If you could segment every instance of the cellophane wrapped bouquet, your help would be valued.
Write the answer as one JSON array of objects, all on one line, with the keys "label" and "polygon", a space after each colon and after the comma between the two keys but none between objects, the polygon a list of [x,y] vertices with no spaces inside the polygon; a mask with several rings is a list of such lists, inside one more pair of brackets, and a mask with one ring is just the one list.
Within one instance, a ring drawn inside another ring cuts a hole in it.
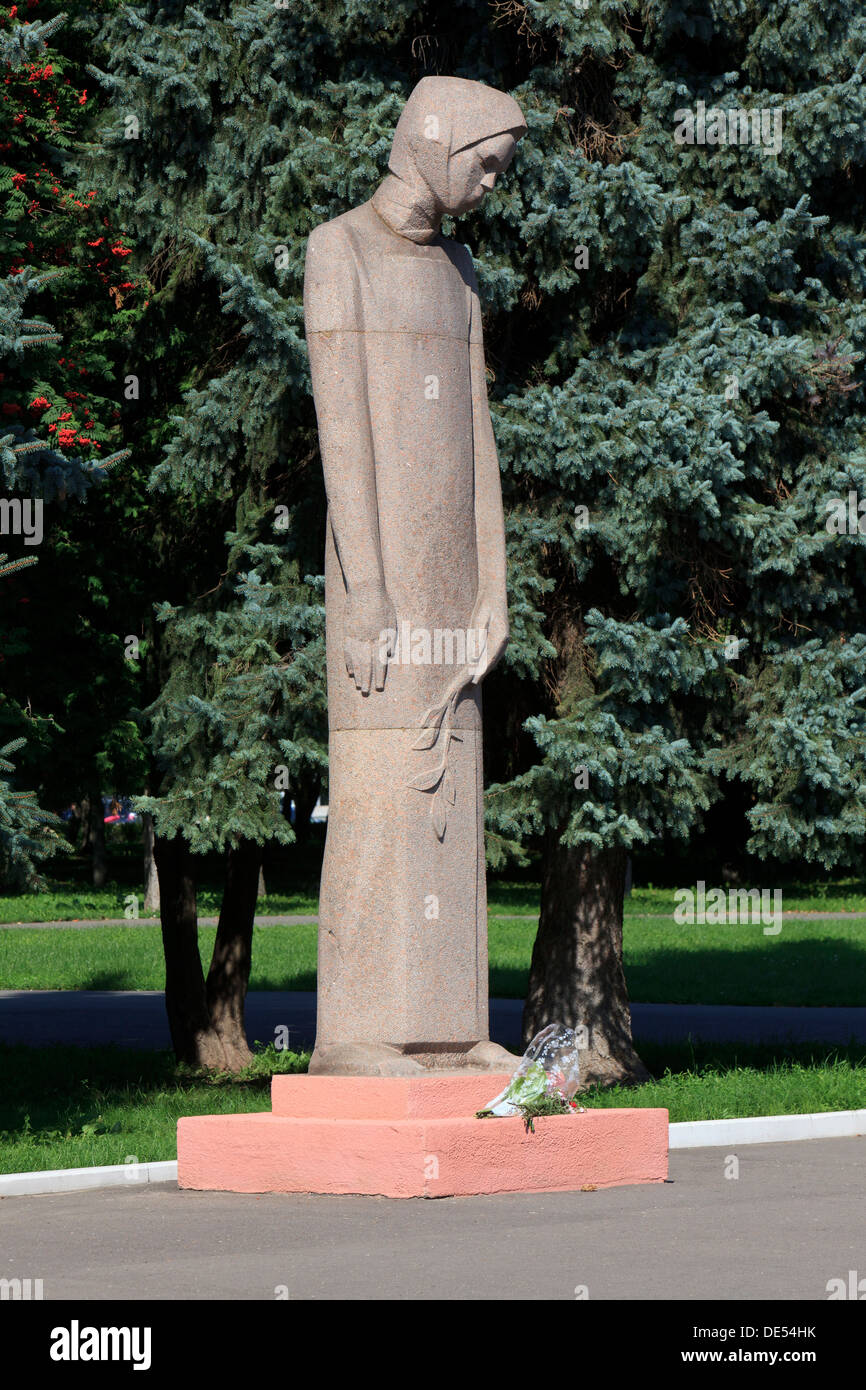
[{"label": "cellophane wrapped bouquet", "polygon": [[557,1023],[550,1023],[535,1036],[507,1087],[476,1115],[480,1118],[522,1115],[531,1129],[534,1117],[548,1114],[583,1113],[573,1098],[579,1085],[579,1063],[577,1039],[574,1030]]}]

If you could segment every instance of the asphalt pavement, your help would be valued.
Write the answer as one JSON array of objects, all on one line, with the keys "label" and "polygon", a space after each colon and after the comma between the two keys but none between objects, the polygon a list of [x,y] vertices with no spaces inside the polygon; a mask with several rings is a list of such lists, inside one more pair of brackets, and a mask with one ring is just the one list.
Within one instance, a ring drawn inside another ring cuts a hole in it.
[{"label": "asphalt pavement", "polygon": [[44,1299],[417,1300],[566,1300],[827,1300],[830,1279],[848,1280],[851,1269],[866,1274],[866,1221],[862,1193],[866,1137],[757,1145],[732,1153],[730,1148],[672,1152],[669,1183],[584,1192],[427,1200],[181,1192],[174,1184],[0,1199],[0,1277],[42,1279]]},{"label": "asphalt pavement", "polygon": [[[155,991],[0,991],[0,1041],[37,1046],[55,1043],[89,1047],[113,1042],[124,1047],[155,1049],[170,1047],[163,993]],[[637,1041],[703,1040],[707,1041],[776,1042],[810,1041],[832,1043],[866,1042],[866,1008],[781,1007],[647,1004],[633,1003],[632,1008],[633,1033]],[[246,1017],[249,1042],[274,1041],[277,1029],[288,1028],[288,1047],[297,1050],[312,1046],[315,1036],[316,996],[314,992],[253,991],[247,996]],[[522,1000],[493,998],[490,1009],[491,1037],[505,1046],[520,1048]]]}]

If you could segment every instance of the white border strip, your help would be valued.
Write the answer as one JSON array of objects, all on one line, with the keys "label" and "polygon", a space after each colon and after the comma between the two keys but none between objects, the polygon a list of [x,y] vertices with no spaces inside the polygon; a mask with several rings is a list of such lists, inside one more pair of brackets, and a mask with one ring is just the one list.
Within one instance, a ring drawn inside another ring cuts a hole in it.
[{"label": "white border strip", "polygon": [[[847,1111],[673,1123],[669,1128],[669,1146],[670,1150],[866,1135],[866,1109]],[[0,1197],[54,1193],[177,1181],[177,1161],[157,1162],[45,1171],[0,1175]]]},{"label": "white border strip", "polygon": [[0,1175],[0,1197],[78,1191],[95,1188],[137,1185],[177,1180],[177,1161],[162,1161],[157,1162],[39,1171]]},{"label": "white border strip", "polygon": [[726,1119],[671,1124],[669,1128],[669,1149],[679,1149],[738,1144],[781,1142],[798,1140],[866,1135],[866,1108],[848,1111]]}]

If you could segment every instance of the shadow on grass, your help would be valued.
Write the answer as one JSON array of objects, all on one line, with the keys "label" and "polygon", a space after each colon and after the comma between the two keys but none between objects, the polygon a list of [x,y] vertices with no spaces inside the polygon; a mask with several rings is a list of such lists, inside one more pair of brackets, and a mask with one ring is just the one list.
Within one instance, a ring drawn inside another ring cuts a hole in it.
[{"label": "shadow on grass", "polygon": [[852,878],[835,883],[816,882],[812,883],[807,880],[791,880],[780,883],[783,893],[790,896],[799,895],[807,895],[820,899],[826,906],[828,911],[834,910],[835,906],[853,898],[866,895],[866,880],[859,878]]},{"label": "shadow on grass", "polygon": [[89,975],[79,984],[74,984],[69,988],[90,991],[135,991],[137,987],[135,973],[131,971],[122,969],[96,971]]},{"label": "shadow on grass", "polygon": [[540,883],[524,882],[499,881],[489,876],[487,885],[488,901],[492,915],[507,915],[511,913],[537,916],[539,911]]},{"label": "shadow on grass", "polygon": [[[732,929],[739,933],[728,949],[711,946],[678,950],[652,946],[646,936],[629,944],[629,930],[626,924],[625,970],[630,999],[644,1003],[830,1007],[835,1006],[862,1007],[866,998],[866,923],[862,923],[862,948],[848,938],[823,936],[797,940],[784,940],[785,923],[781,937],[763,937],[759,926]],[[527,995],[529,972],[525,967],[493,965],[490,972],[490,994],[495,997],[524,999]],[[743,945],[742,930],[756,932],[755,942]],[[705,930],[726,931],[723,926]],[[694,927],[696,935],[705,928]]]},{"label": "shadow on grass", "polygon": [[206,1087],[262,1093],[263,1108],[267,1108],[271,1076],[276,1072],[306,1071],[309,1054],[278,1053],[272,1044],[256,1053],[251,1067],[239,1075],[205,1073],[177,1063],[171,1051],[144,1051],[109,1045],[89,1048],[58,1045],[38,1048],[0,1043],[0,1135],[11,1138],[26,1132],[54,1137],[80,1133],[83,1125],[92,1124],[106,1107],[144,1101],[163,1094]]},{"label": "shadow on grass", "polygon": [[661,1078],[665,1073],[698,1075],[721,1074],[745,1067],[760,1072],[770,1072],[786,1065],[799,1065],[805,1067],[820,1067],[844,1061],[855,1067],[866,1067],[866,1043],[851,1043],[847,1045],[818,1043],[792,1043],[747,1044],[734,1042],[694,1042],[687,1040],[672,1042],[636,1042],[642,1060],[655,1078]]},{"label": "shadow on grass", "polygon": [[743,943],[743,927],[737,928],[738,937],[728,950],[715,945],[700,949],[681,950],[640,945],[630,960],[626,944],[626,976],[631,999],[641,1002],[820,1007],[835,1006],[861,1007],[866,999],[866,928],[862,947],[842,936],[822,936],[796,940],[762,936],[760,927],[745,928],[756,933],[754,942]]},{"label": "shadow on grass", "polygon": [[[271,1075],[276,1071],[305,1072],[309,1054],[277,1053],[272,1044],[257,1054],[248,1074],[240,1076],[211,1076],[177,1065],[170,1051],[146,1052],[109,1045],[101,1048],[31,1047],[0,1044],[0,1138],[14,1139],[26,1133],[48,1140],[81,1134],[84,1126],[92,1126],[106,1109],[205,1086],[217,1089],[231,1088],[262,1096],[262,1109],[267,1109]],[[769,1073],[786,1066],[822,1067],[846,1062],[853,1067],[866,1067],[866,1044],[843,1047],[814,1044],[784,1045],[707,1044],[687,1043],[641,1045],[641,1057],[655,1078],[671,1075],[722,1075],[743,1067]]]},{"label": "shadow on grass", "polygon": [[278,991],[301,992],[314,992],[317,988],[317,973],[315,969],[294,971],[278,978],[268,975],[256,976],[255,963],[253,969],[249,987],[251,991],[274,992]]}]

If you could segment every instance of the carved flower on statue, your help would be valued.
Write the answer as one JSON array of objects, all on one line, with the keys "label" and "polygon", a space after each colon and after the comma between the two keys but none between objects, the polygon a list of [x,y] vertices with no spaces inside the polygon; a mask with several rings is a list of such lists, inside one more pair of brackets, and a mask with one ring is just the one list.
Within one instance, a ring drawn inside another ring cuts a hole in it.
[{"label": "carved flower on statue", "polygon": [[456,787],[455,760],[451,751],[453,742],[462,742],[462,736],[453,730],[451,723],[460,694],[472,678],[472,673],[461,672],[451,684],[442,702],[427,711],[419,734],[412,746],[413,750],[422,751],[435,748],[441,737],[440,756],[438,763],[417,774],[408,781],[407,786],[418,791],[432,794],[430,814],[434,830],[439,840],[444,839],[448,818],[448,807],[456,805]]}]

